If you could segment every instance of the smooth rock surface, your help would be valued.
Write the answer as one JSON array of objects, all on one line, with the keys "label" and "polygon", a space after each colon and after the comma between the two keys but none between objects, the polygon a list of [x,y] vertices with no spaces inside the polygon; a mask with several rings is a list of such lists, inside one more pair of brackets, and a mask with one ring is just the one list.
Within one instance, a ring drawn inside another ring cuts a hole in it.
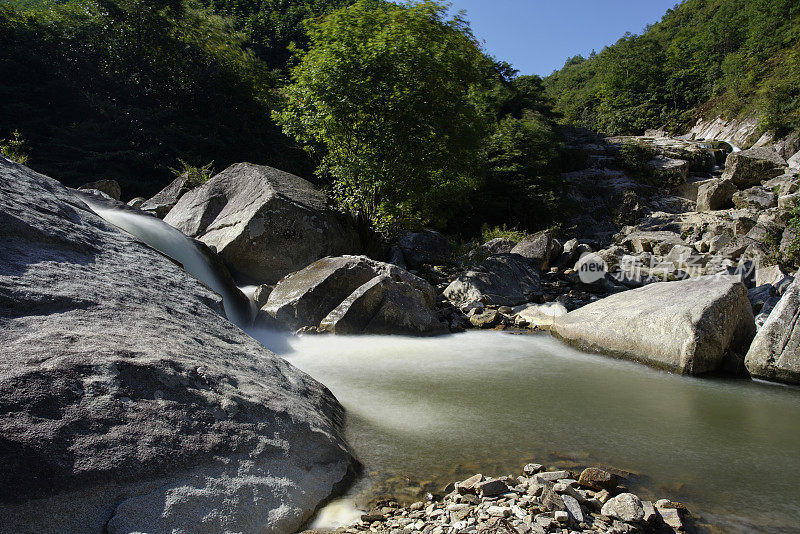
[{"label": "smooth rock surface", "polygon": [[185,174],[176,178],[168,185],[151,198],[143,202],[139,207],[143,210],[156,216],[163,219],[173,208],[184,194],[190,191],[192,187]]},{"label": "smooth rock surface", "polygon": [[559,338],[585,349],[637,361],[683,374],[699,374],[720,369],[741,360],[755,332],[753,313],[747,297],[747,287],[730,276],[702,276],[688,280],[658,283],[610,296],[578,309],[556,319],[550,330]]},{"label": "smooth rock surface", "polygon": [[231,269],[244,276],[260,283],[274,283],[287,274],[296,271],[325,256],[359,252],[358,236],[338,214],[328,207],[326,197],[309,182],[293,175],[270,167],[239,163],[229,167],[202,185],[184,194],[164,220],[184,233],[214,247]]},{"label": "smooth rock surface", "polygon": [[[392,264],[375,261],[363,256],[340,256],[324,258],[284,278],[275,286],[260,313],[271,317],[287,328],[294,330],[304,327],[320,328],[338,333],[369,333],[371,326],[376,329],[375,333],[410,333],[425,334],[442,333],[442,328],[434,316],[436,297],[433,287],[426,281]],[[394,331],[391,327],[390,317],[394,322]]]},{"label": "smooth rock surface", "polygon": [[398,242],[398,246],[402,252],[406,263],[410,268],[415,269],[419,268],[423,265],[447,265],[452,263],[452,254],[448,239],[440,233],[429,229],[424,229],[417,232],[406,232],[399,237]]},{"label": "smooth rock surface", "polygon": [[745,358],[745,366],[752,376],[764,379],[795,384],[800,384],[800,327],[798,323],[800,316],[800,277],[796,276],[791,285],[771,312],[765,322],[756,335]]},{"label": "smooth rock surface", "polygon": [[326,388],[270,352],[223,317],[220,297],[168,259],[98,217],[58,182],[0,158],[0,359],[0,529],[5,532],[68,533],[193,532],[281,533],[295,531],[348,474],[353,462],[340,436],[344,410]]},{"label": "smooth rock surface", "polygon": [[115,200],[119,201],[121,197],[121,188],[118,182],[114,180],[103,179],[97,181],[88,183],[81,186],[77,189],[84,190],[96,190],[106,194]]},{"label": "smooth rock surface", "polygon": [[551,231],[542,231],[524,239],[511,249],[511,253],[517,254],[533,261],[539,269],[546,271],[549,267],[551,263],[555,261],[562,252],[562,246],[553,237]]},{"label": "smooth rock surface", "polygon": [[457,305],[472,301],[480,301],[486,304],[503,305],[513,306],[534,300],[541,295],[540,273],[535,262],[516,254],[500,254],[491,256],[475,267],[463,273],[444,290],[444,296]]}]

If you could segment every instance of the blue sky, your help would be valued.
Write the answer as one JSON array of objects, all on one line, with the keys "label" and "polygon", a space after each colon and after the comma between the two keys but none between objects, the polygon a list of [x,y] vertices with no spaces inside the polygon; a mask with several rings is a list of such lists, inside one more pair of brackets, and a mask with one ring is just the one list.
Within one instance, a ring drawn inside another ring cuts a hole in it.
[{"label": "blue sky", "polygon": [[466,10],[468,19],[477,38],[484,42],[485,49],[497,58],[510,63],[523,74],[549,75],[552,71],[561,67],[568,58],[578,54],[588,55],[593,48],[599,52],[604,46],[613,43],[627,31],[640,34],[646,25],[659,21],[668,8],[674,7],[678,0],[451,0],[454,10]]}]

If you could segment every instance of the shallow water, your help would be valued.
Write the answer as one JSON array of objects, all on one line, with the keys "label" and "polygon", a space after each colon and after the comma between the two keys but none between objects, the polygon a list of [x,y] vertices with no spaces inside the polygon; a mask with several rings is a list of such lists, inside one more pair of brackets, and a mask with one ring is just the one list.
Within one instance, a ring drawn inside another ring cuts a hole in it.
[{"label": "shallow water", "polygon": [[298,338],[263,332],[254,333],[263,343],[329,387],[348,411],[347,437],[368,476],[352,492],[391,493],[413,499],[454,479],[481,471],[488,475],[517,474],[527,461],[578,468],[587,465],[607,465],[643,474],[634,479],[634,489],[646,498],[675,498],[687,504],[696,515],[731,532],[799,532],[800,514],[800,389],[742,380],[699,379],[672,375],[628,362],[582,353],[546,336],[514,335],[496,332],[474,332],[437,338],[304,336]]}]

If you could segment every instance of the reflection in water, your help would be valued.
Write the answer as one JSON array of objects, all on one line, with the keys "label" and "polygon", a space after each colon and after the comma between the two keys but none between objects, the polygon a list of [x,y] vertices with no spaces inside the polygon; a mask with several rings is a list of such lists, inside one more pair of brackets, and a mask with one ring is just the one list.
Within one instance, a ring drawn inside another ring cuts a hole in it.
[{"label": "reflection in water", "polygon": [[646,475],[635,479],[634,488],[646,497],[667,497],[682,500],[713,522],[726,525],[733,531],[759,531],[756,523],[768,525],[763,531],[792,531],[800,518],[796,481],[800,478],[799,444],[800,440],[800,391],[743,380],[699,379],[668,374],[636,364],[578,352],[547,336],[512,335],[494,332],[476,332],[436,338],[307,336],[295,337],[257,331],[253,336],[328,386],[348,410],[347,437],[370,477],[358,488],[407,494],[411,500],[432,489],[440,490],[446,482],[480,471],[493,475],[517,473],[527,460],[576,468],[590,464],[608,465]]}]

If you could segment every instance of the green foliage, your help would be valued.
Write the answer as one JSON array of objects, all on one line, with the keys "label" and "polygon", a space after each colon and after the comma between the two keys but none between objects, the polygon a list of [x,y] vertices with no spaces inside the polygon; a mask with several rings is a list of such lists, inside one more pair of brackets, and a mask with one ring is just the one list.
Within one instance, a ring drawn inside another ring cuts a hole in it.
[{"label": "green foliage", "polygon": [[793,268],[800,266],[800,204],[791,209],[788,214],[788,226],[797,232],[797,237],[789,245],[783,255],[782,262]]},{"label": "green foliage", "polygon": [[500,238],[507,239],[518,242],[530,236],[527,232],[515,229],[509,229],[506,224],[499,226],[489,227],[489,224],[484,224],[481,229],[481,244],[496,238]]},{"label": "green foliage", "polygon": [[7,140],[3,139],[0,139],[0,153],[13,161],[23,165],[27,165],[29,160],[28,150],[26,144],[18,130],[12,131],[12,137]]},{"label": "green foliage", "polygon": [[545,79],[545,85],[564,123],[592,128],[612,134],[637,134],[648,128],[666,127],[676,129],[691,124],[699,110],[709,115],[720,114],[731,118],[747,115],[759,115],[762,128],[787,129],[800,127],[800,64],[798,49],[800,38],[800,4],[795,0],[685,0],[640,36],[628,35],[589,59],[578,57],[568,60],[563,68]]},{"label": "green foliage", "polygon": [[655,157],[655,151],[650,147],[646,145],[634,142],[626,142],[619,148],[619,162],[625,170],[635,175],[641,176],[647,173],[650,169],[648,163]]},{"label": "green foliage", "polygon": [[201,185],[209,180],[214,173],[213,165],[213,161],[199,167],[191,165],[179,158],[178,160],[180,165],[180,168],[170,168],[170,171],[177,177],[186,176],[188,184],[193,187]]},{"label": "green foliage", "polygon": [[345,210],[365,216],[379,228],[425,224],[442,225],[452,207],[476,184],[476,169],[480,169],[481,145],[487,123],[473,96],[482,92],[491,64],[481,52],[465,23],[459,18],[446,20],[444,6],[432,1],[399,5],[378,0],[361,0],[308,25],[309,50],[298,54],[298,65],[292,70],[292,83],[283,90],[283,109],[273,115],[287,134],[292,135],[308,149],[322,156],[318,173],[332,177],[330,192]]},{"label": "green foliage", "polygon": [[149,196],[162,187],[171,175],[165,163],[182,156],[190,161],[216,161],[223,165],[248,159],[308,175],[310,162],[269,119],[277,79],[259,59],[247,50],[229,23],[190,0],[72,0],[32,11],[20,11],[0,5],[0,132],[16,127],[24,131],[36,158],[36,170],[55,176],[69,185],[80,185],[95,176],[115,175],[127,196]]}]

